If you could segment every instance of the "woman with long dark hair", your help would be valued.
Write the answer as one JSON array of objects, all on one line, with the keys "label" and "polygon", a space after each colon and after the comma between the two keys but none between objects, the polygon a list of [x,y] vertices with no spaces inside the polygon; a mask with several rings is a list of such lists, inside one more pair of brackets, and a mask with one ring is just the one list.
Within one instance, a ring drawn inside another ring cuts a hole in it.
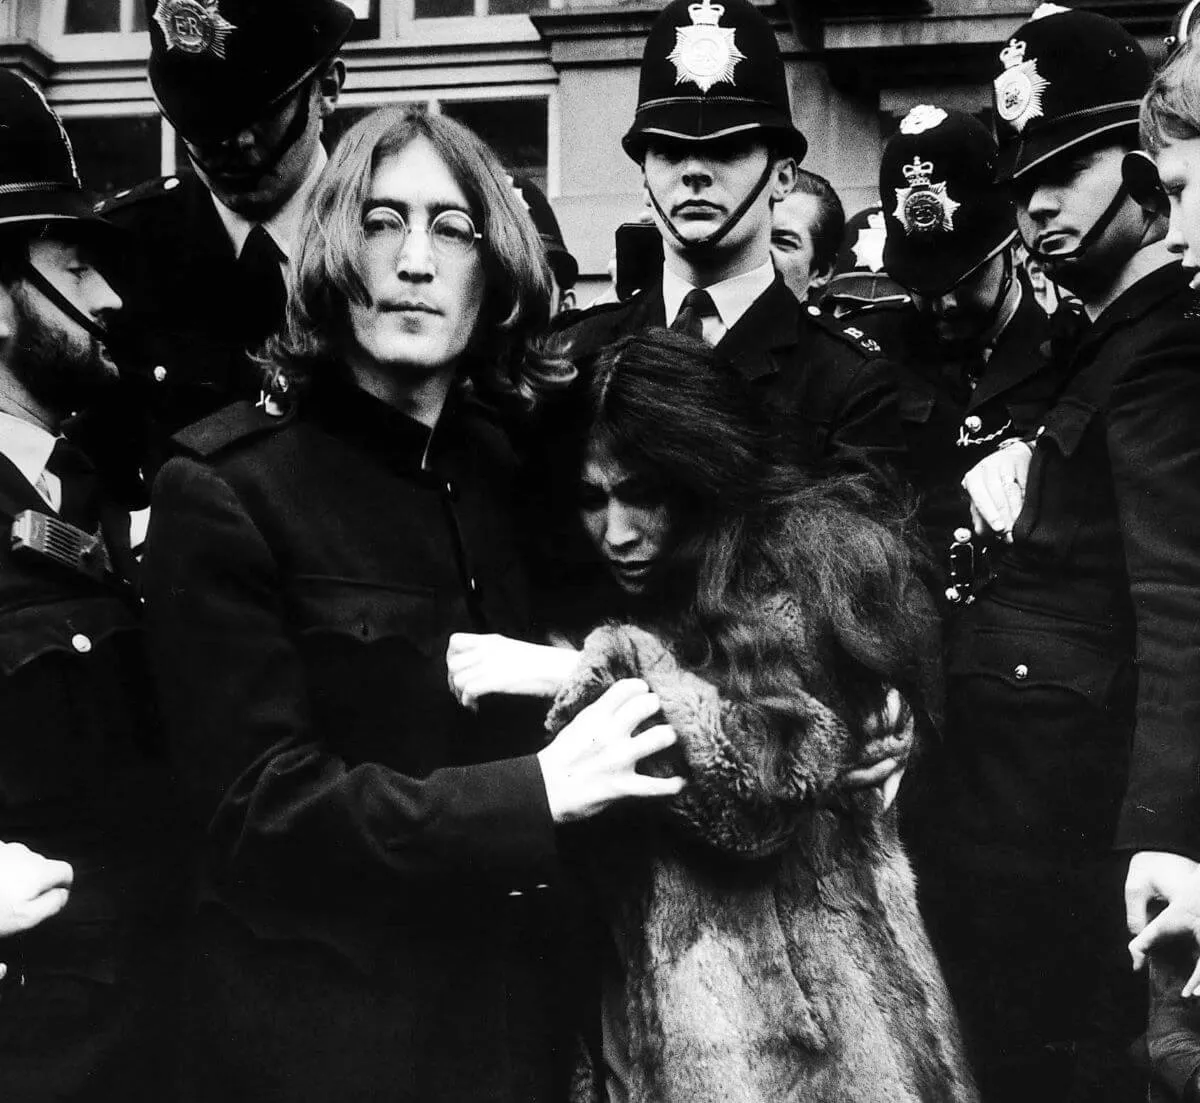
[{"label": "woman with long dark hair", "polygon": [[804,1098],[839,1101],[974,1099],[952,1010],[917,912],[912,877],[896,838],[894,815],[875,791],[847,793],[840,782],[871,740],[872,724],[895,688],[920,717],[933,710],[936,693],[936,632],[928,600],[918,580],[908,515],[860,477],[814,476],[797,467],[739,379],[702,344],[662,330],[621,341],[599,359],[570,420],[555,414],[576,454],[549,469],[575,472],[573,507],[616,588],[597,602],[599,627],[576,654],[479,636],[451,639],[451,684],[468,704],[495,692],[557,692],[547,726],[554,732],[620,677],[641,676],[653,687],[680,741],[673,758],[651,760],[650,772],[682,773],[690,784],[662,810],[606,817],[585,849],[615,950],[606,974],[599,1079],[609,1100],[659,1103]]}]

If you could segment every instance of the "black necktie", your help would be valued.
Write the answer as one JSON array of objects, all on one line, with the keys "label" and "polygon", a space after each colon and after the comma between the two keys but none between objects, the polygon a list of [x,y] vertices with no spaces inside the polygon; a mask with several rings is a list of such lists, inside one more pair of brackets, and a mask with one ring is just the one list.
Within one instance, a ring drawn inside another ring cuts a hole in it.
[{"label": "black necktie", "polygon": [[259,223],[250,231],[237,262],[241,281],[243,329],[247,344],[256,345],[280,328],[283,321],[286,302],[286,290],[281,268],[283,255],[267,230]]},{"label": "black necktie", "polygon": [[95,533],[100,524],[100,494],[99,481],[94,466],[84,453],[65,438],[60,437],[56,442],[45,469],[59,478],[61,489],[61,502],[58,513],[63,520],[89,533]]},{"label": "black necktie", "polygon": [[684,298],[679,312],[670,328],[676,332],[682,333],[703,340],[703,321],[705,317],[712,317],[717,314],[716,307],[709,293],[702,289],[692,289]]}]

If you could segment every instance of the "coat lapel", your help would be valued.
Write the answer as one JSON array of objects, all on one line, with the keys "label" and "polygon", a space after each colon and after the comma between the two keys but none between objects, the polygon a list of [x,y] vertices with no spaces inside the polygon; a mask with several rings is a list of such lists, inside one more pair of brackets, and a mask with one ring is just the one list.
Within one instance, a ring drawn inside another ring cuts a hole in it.
[{"label": "coat lapel", "polygon": [[716,348],[745,379],[752,380],[780,371],[783,362],[778,350],[794,350],[801,341],[799,314],[801,308],[778,274],[769,288],[757,299],[727,332]]},{"label": "coat lapel", "polygon": [[968,403],[968,410],[972,410],[1016,387],[1043,369],[1047,362],[1042,346],[1050,333],[1048,319],[1034,299],[1031,290],[1023,285],[1021,303],[1012,319],[1001,334],[984,371]]}]

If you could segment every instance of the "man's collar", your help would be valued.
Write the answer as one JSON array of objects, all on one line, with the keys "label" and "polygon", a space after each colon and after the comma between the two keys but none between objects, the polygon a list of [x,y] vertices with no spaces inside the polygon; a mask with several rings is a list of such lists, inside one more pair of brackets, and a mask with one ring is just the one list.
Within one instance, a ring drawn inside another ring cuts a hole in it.
[{"label": "man's collar", "polygon": [[0,410],[0,451],[20,472],[31,485],[35,484],[44,471],[55,445],[56,437],[40,425],[4,412]]},{"label": "man's collar", "polygon": [[[754,301],[758,299],[774,281],[775,271],[769,258],[763,265],[743,274],[704,287],[711,297],[726,330],[733,327]],[[695,287],[666,268],[663,273],[663,298],[667,325],[671,323],[679,312],[683,299]]]},{"label": "man's collar", "polygon": [[[323,147],[318,143],[317,154],[314,158],[308,174],[297,190],[279,210],[261,223],[285,257],[291,261],[299,235],[299,225],[309,197],[328,158]],[[210,192],[212,202],[233,246],[235,256],[239,256],[250,232],[258,222],[247,218],[229,209]]]}]

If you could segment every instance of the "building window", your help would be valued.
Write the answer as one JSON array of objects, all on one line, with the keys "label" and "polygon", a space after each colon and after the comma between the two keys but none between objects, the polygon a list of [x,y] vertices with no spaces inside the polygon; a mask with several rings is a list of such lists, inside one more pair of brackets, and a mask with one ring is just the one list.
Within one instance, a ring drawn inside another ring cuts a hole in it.
[{"label": "building window", "polygon": [[142,0],[66,0],[64,30],[68,34],[138,32],[147,30],[145,9]]},{"label": "building window", "polygon": [[414,18],[423,18],[516,14],[522,14],[546,8],[550,0],[414,0]]},{"label": "building window", "polygon": [[467,126],[491,146],[503,164],[512,172],[525,175],[545,191],[547,183],[548,145],[548,101],[544,99],[500,99],[494,100],[466,102],[442,101],[441,112]]}]

